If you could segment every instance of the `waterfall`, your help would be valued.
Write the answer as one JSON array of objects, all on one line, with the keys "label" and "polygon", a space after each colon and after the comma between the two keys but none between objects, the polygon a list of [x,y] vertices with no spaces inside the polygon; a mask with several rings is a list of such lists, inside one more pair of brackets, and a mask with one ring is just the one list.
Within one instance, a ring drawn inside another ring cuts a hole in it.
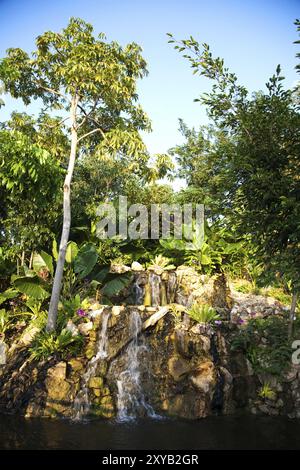
[{"label": "waterfall", "polygon": [[152,307],[153,306],[160,306],[161,302],[161,295],[160,297],[161,291],[160,287],[161,285],[161,277],[153,272],[149,272],[149,281],[151,288]]},{"label": "waterfall", "polygon": [[176,292],[177,282],[176,273],[174,272],[169,272],[167,287],[167,295],[168,303],[174,303],[175,301]]},{"label": "waterfall", "polygon": [[101,329],[96,346],[97,354],[89,361],[88,367],[86,371],[82,377],[82,383],[81,388],[76,397],[74,401],[74,419],[80,419],[88,413],[90,407],[89,396],[89,387],[88,387],[90,379],[96,374],[97,367],[100,361],[105,359],[107,356],[107,342],[108,344],[107,331],[108,322],[110,315],[110,313],[106,311],[103,311],[102,316],[102,325]]},{"label": "waterfall", "polygon": [[135,310],[133,310],[130,317],[129,329],[132,340],[129,345],[126,352],[126,369],[121,372],[117,381],[117,386],[118,392],[117,396],[118,418],[121,421],[127,421],[135,419],[137,417],[144,416],[157,417],[151,406],[146,402],[141,383],[141,375],[140,362],[141,356],[145,355],[147,349],[141,336],[140,338],[140,333],[142,325],[142,321],[139,312]]},{"label": "waterfall", "polygon": [[144,289],[140,286],[139,282],[139,278],[137,277],[134,282],[133,287],[133,293],[134,301],[134,305],[141,305],[143,304],[144,296]]}]

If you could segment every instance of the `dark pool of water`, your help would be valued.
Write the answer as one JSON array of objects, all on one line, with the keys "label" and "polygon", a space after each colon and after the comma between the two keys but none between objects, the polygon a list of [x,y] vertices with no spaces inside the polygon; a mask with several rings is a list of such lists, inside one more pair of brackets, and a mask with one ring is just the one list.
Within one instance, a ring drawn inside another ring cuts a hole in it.
[{"label": "dark pool of water", "polygon": [[147,450],[154,449],[172,450],[181,449],[187,450],[216,449],[300,449],[300,420],[291,420],[283,418],[256,417],[252,416],[230,417],[212,417],[194,422],[177,420],[146,420],[130,423],[122,423],[99,421],[94,421],[87,423],[75,423],[62,420],[30,419],[8,415],[0,415],[0,449],[85,449],[106,450],[143,449]]}]

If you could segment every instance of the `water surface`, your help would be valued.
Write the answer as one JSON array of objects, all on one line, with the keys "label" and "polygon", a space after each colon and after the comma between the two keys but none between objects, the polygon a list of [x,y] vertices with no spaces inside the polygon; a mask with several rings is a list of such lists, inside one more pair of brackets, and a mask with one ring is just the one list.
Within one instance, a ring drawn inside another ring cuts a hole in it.
[{"label": "water surface", "polygon": [[140,420],[136,422],[120,423],[98,420],[84,423],[45,419],[26,419],[21,417],[9,415],[0,415],[0,449],[59,449],[108,450],[143,449],[147,450],[156,449],[171,450],[182,449],[186,450],[217,449],[300,449],[300,420],[290,420],[286,418],[254,417],[256,416],[211,417],[197,421],[169,420]]}]

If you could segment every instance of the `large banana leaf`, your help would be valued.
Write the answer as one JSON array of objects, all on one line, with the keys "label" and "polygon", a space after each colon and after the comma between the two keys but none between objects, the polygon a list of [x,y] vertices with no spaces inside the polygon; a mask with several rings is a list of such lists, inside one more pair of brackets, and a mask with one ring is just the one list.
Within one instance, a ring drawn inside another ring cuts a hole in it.
[{"label": "large banana leaf", "polygon": [[33,267],[34,271],[38,273],[41,269],[46,268],[47,268],[51,275],[52,277],[53,275],[53,261],[52,256],[43,251],[40,252],[42,253],[34,253],[33,260]]},{"label": "large banana leaf", "polygon": [[98,259],[98,254],[95,246],[91,243],[87,243],[81,247],[74,261],[74,270],[78,275],[80,279],[85,278],[92,271],[96,264]]},{"label": "large banana leaf", "polygon": [[170,239],[160,239],[159,242],[162,247],[167,250],[172,251],[185,251],[186,249],[186,242],[183,240],[172,238],[168,238]]},{"label": "large banana leaf", "polygon": [[99,283],[103,283],[103,282],[109,274],[110,268],[110,266],[103,266],[99,271],[95,272],[94,271],[91,275],[92,280],[95,281]]},{"label": "large banana leaf", "polygon": [[34,277],[28,277],[24,276],[26,277],[20,277],[16,279],[15,279],[13,284],[16,289],[20,292],[27,295],[29,297],[33,298],[37,300],[43,300],[49,297],[50,294],[44,289],[39,278],[38,277],[32,278]]},{"label": "large banana leaf", "polygon": [[130,274],[122,274],[107,282],[103,288],[101,290],[102,294],[107,297],[109,298],[120,293],[123,289],[129,285],[132,279],[132,275]]},{"label": "large banana leaf", "polygon": [[10,288],[8,289],[2,293],[0,293],[0,305],[6,301],[7,300],[15,298],[18,295],[18,291],[14,289]]},{"label": "large banana leaf", "polygon": [[55,260],[56,262],[58,259],[58,249],[56,240],[54,238],[52,246],[52,253],[53,257]]},{"label": "large banana leaf", "polygon": [[78,253],[78,247],[76,243],[71,241],[68,244],[66,252],[66,256],[65,258],[67,263],[71,264],[75,259]]}]

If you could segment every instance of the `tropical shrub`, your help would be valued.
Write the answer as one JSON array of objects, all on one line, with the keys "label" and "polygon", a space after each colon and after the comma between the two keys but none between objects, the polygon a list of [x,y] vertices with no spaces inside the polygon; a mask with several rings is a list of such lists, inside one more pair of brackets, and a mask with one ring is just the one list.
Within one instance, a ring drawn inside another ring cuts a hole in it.
[{"label": "tropical shrub", "polygon": [[80,351],[84,341],[83,337],[80,335],[73,336],[71,332],[64,329],[59,333],[53,332],[48,332],[42,331],[36,335],[30,348],[31,358],[37,360],[48,359],[52,355],[58,355],[64,358],[69,356],[78,354]]},{"label": "tropical shrub", "polygon": [[170,264],[170,259],[165,257],[161,255],[157,255],[148,265],[148,269],[153,271],[157,271],[162,272],[166,270],[171,270],[177,268],[172,264]]},{"label": "tropical shrub", "polygon": [[219,320],[220,317],[216,310],[207,304],[204,304],[194,303],[191,308],[187,311],[188,315],[194,320],[199,323],[203,323],[205,324],[212,323],[215,321]]},{"label": "tropical shrub", "polygon": [[4,336],[7,331],[11,328],[12,324],[12,322],[10,318],[9,311],[8,313],[5,309],[1,309],[0,312],[0,335]]},{"label": "tropical shrub", "polygon": [[269,384],[270,383],[264,383],[258,392],[258,396],[263,399],[272,400],[274,400],[276,396],[276,393],[272,389]]},{"label": "tropical shrub", "polygon": [[236,334],[231,343],[231,348],[233,351],[240,350],[244,352],[251,363],[256,373],[268,373],[280,377],[290,367],[291,361],[291,345],[288,338],[287,319],[280,317],[271,316],[266,318],[250,319],[245,327]]}]

